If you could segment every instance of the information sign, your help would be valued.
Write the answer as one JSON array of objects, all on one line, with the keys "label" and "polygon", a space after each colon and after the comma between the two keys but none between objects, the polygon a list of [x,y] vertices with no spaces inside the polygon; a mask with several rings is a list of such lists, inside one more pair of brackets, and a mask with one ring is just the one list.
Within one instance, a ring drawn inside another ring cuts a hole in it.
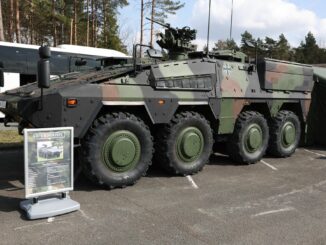
[{"label": "information sign", "polygon": [[62,193],[73,190],[73,128],[69,127],[64,128],[53,128],[31,129],[24,129],[25,159],[25,197],[28,198],[38,197],[56,193]]}]

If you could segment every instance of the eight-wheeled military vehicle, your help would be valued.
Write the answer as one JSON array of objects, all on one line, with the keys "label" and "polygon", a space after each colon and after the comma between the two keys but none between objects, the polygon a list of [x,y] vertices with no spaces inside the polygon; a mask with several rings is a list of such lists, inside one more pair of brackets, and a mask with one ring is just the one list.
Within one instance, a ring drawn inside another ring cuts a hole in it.
[{"label": "eight-wheeled military vehicle", "polygon": [[137,57],[137,47],[134,48],[134,64],[113,66],[98,70],[69,74],[49,83],[47,78],[49,71],[48,59],[50,55],[45,48],[40,48],[40,54],[38,83],[12,90],[0,95],[0,110],[6,114],[5,124],[11,121],[19,122],[19,130],[29,127],[50,127],[73,126],[75,130],[75,144],[81,148],[83,167],[88,177],[98,183],[112,187],[123,187],[134,183],[145,174],[152,161],[158,163],[176,175],[190,175],[199,172],[209,160],[212,150],[214,140],[226,142],[230,157],[237,162],[250,164],[261,160],[266,152],[277,157],[287,157],[294,153],[305,130],[305,124],[309,108],[313,83],[313,70],[312,66],[271,59],[258,59],[251,61],[242,53],[230,51],[222,51],[210,53],[198,52],[191,42],[196,36],[196,31],[189,28],[175,29],[165,24],[165,33],[160,34],[159,46],[168,51],[168,57],[163,57],[159,51],[150,48],[147,52],[152,61],[143,63]]}]

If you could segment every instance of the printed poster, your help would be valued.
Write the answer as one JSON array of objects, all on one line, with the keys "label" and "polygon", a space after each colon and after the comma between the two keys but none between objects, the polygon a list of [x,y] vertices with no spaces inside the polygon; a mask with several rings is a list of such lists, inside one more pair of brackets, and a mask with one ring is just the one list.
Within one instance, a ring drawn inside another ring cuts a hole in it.
[{"label": "printed poster", "polygon": [[46,129],[24,129],[25,149],[25,194],[26,198],[36,197],[56,193],[66,192],[73,189],[73,128],[56,128]]}]

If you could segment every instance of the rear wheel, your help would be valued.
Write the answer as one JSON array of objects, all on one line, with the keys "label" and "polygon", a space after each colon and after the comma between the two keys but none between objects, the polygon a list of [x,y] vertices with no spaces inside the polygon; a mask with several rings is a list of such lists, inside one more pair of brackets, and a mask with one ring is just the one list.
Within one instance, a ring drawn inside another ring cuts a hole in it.
[{"label": "rear wheel", "polygon": [[111,188],[118,187],[123,187],[134,184],[140,178],[145,174],[151,162],[153,151],[153,146],[152,137],[149,129],[145,123],[139,118],[131,114],[125,113],[108,114],[98,119],[94,122],[93,126],[89,131],[83,144],[83,150],[85,162],[84,167],[85,174],[96,183],[103,184]]},{"label": "rear wheel", "polygon": [[175,174],[184,175],[190,175],[196,173],[201,170],[208,161],[212,151],[213,141],[213,136],[212,131],[208,122],[201,114],[194,112],[183,112],[174,116],[170,123],[164,126],[158,133],[156,137],[156,160],[160,163],[162,167]]},{"label": "rear wheel", "polygon": [[278,157],[287,157],[292,155],[295,151],[298,146],[300,140],[301,134],[301,125],[299,120],[297,116],[293,112],[289,111],[281,111],[269,122],[270,130],[270,137],[268,151],[271,155]]},{"label": "rear wheel", "polygon": [[251,164],[261,160],[265,153],[268,144],[269,134],[267,123],[263,115],[257,112],[251,111],[241,112],[236,122],[234,131],[229,139],[228,144],[228,149],[230,158],[238,162],[243,163]]}]

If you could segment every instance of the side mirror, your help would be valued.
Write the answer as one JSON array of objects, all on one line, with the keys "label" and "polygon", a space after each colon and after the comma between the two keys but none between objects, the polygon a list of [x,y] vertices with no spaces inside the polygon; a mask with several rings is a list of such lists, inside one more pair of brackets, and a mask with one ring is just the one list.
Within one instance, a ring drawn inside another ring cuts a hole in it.
[{"label": "side mirror", "polygon": [[3,69],[4,67],[2,62],[0,62],[0,87],[4,87],[4,73]]},{"label": "side mirror", "polygon": [[149,49],[148,48],[147,53],[150,58],[158,59],[162,59],[163,57],[163,55],[161,51],[154,49]]},{"label": "side mirror", "polygon": [[51,56],[51,51],[49,47],[47,46],[41,46],[39,49],[39,57],[42,59],[49,59]]},{"label": "side mirror", "polygon": [[39,53],[40,59],[38,62],[38,87],[41,88],[49,88],[50,86],[50,63],[49,59],[51,56],[51,52],[49,47],[47,46],[41,46],[39,49]]}]

